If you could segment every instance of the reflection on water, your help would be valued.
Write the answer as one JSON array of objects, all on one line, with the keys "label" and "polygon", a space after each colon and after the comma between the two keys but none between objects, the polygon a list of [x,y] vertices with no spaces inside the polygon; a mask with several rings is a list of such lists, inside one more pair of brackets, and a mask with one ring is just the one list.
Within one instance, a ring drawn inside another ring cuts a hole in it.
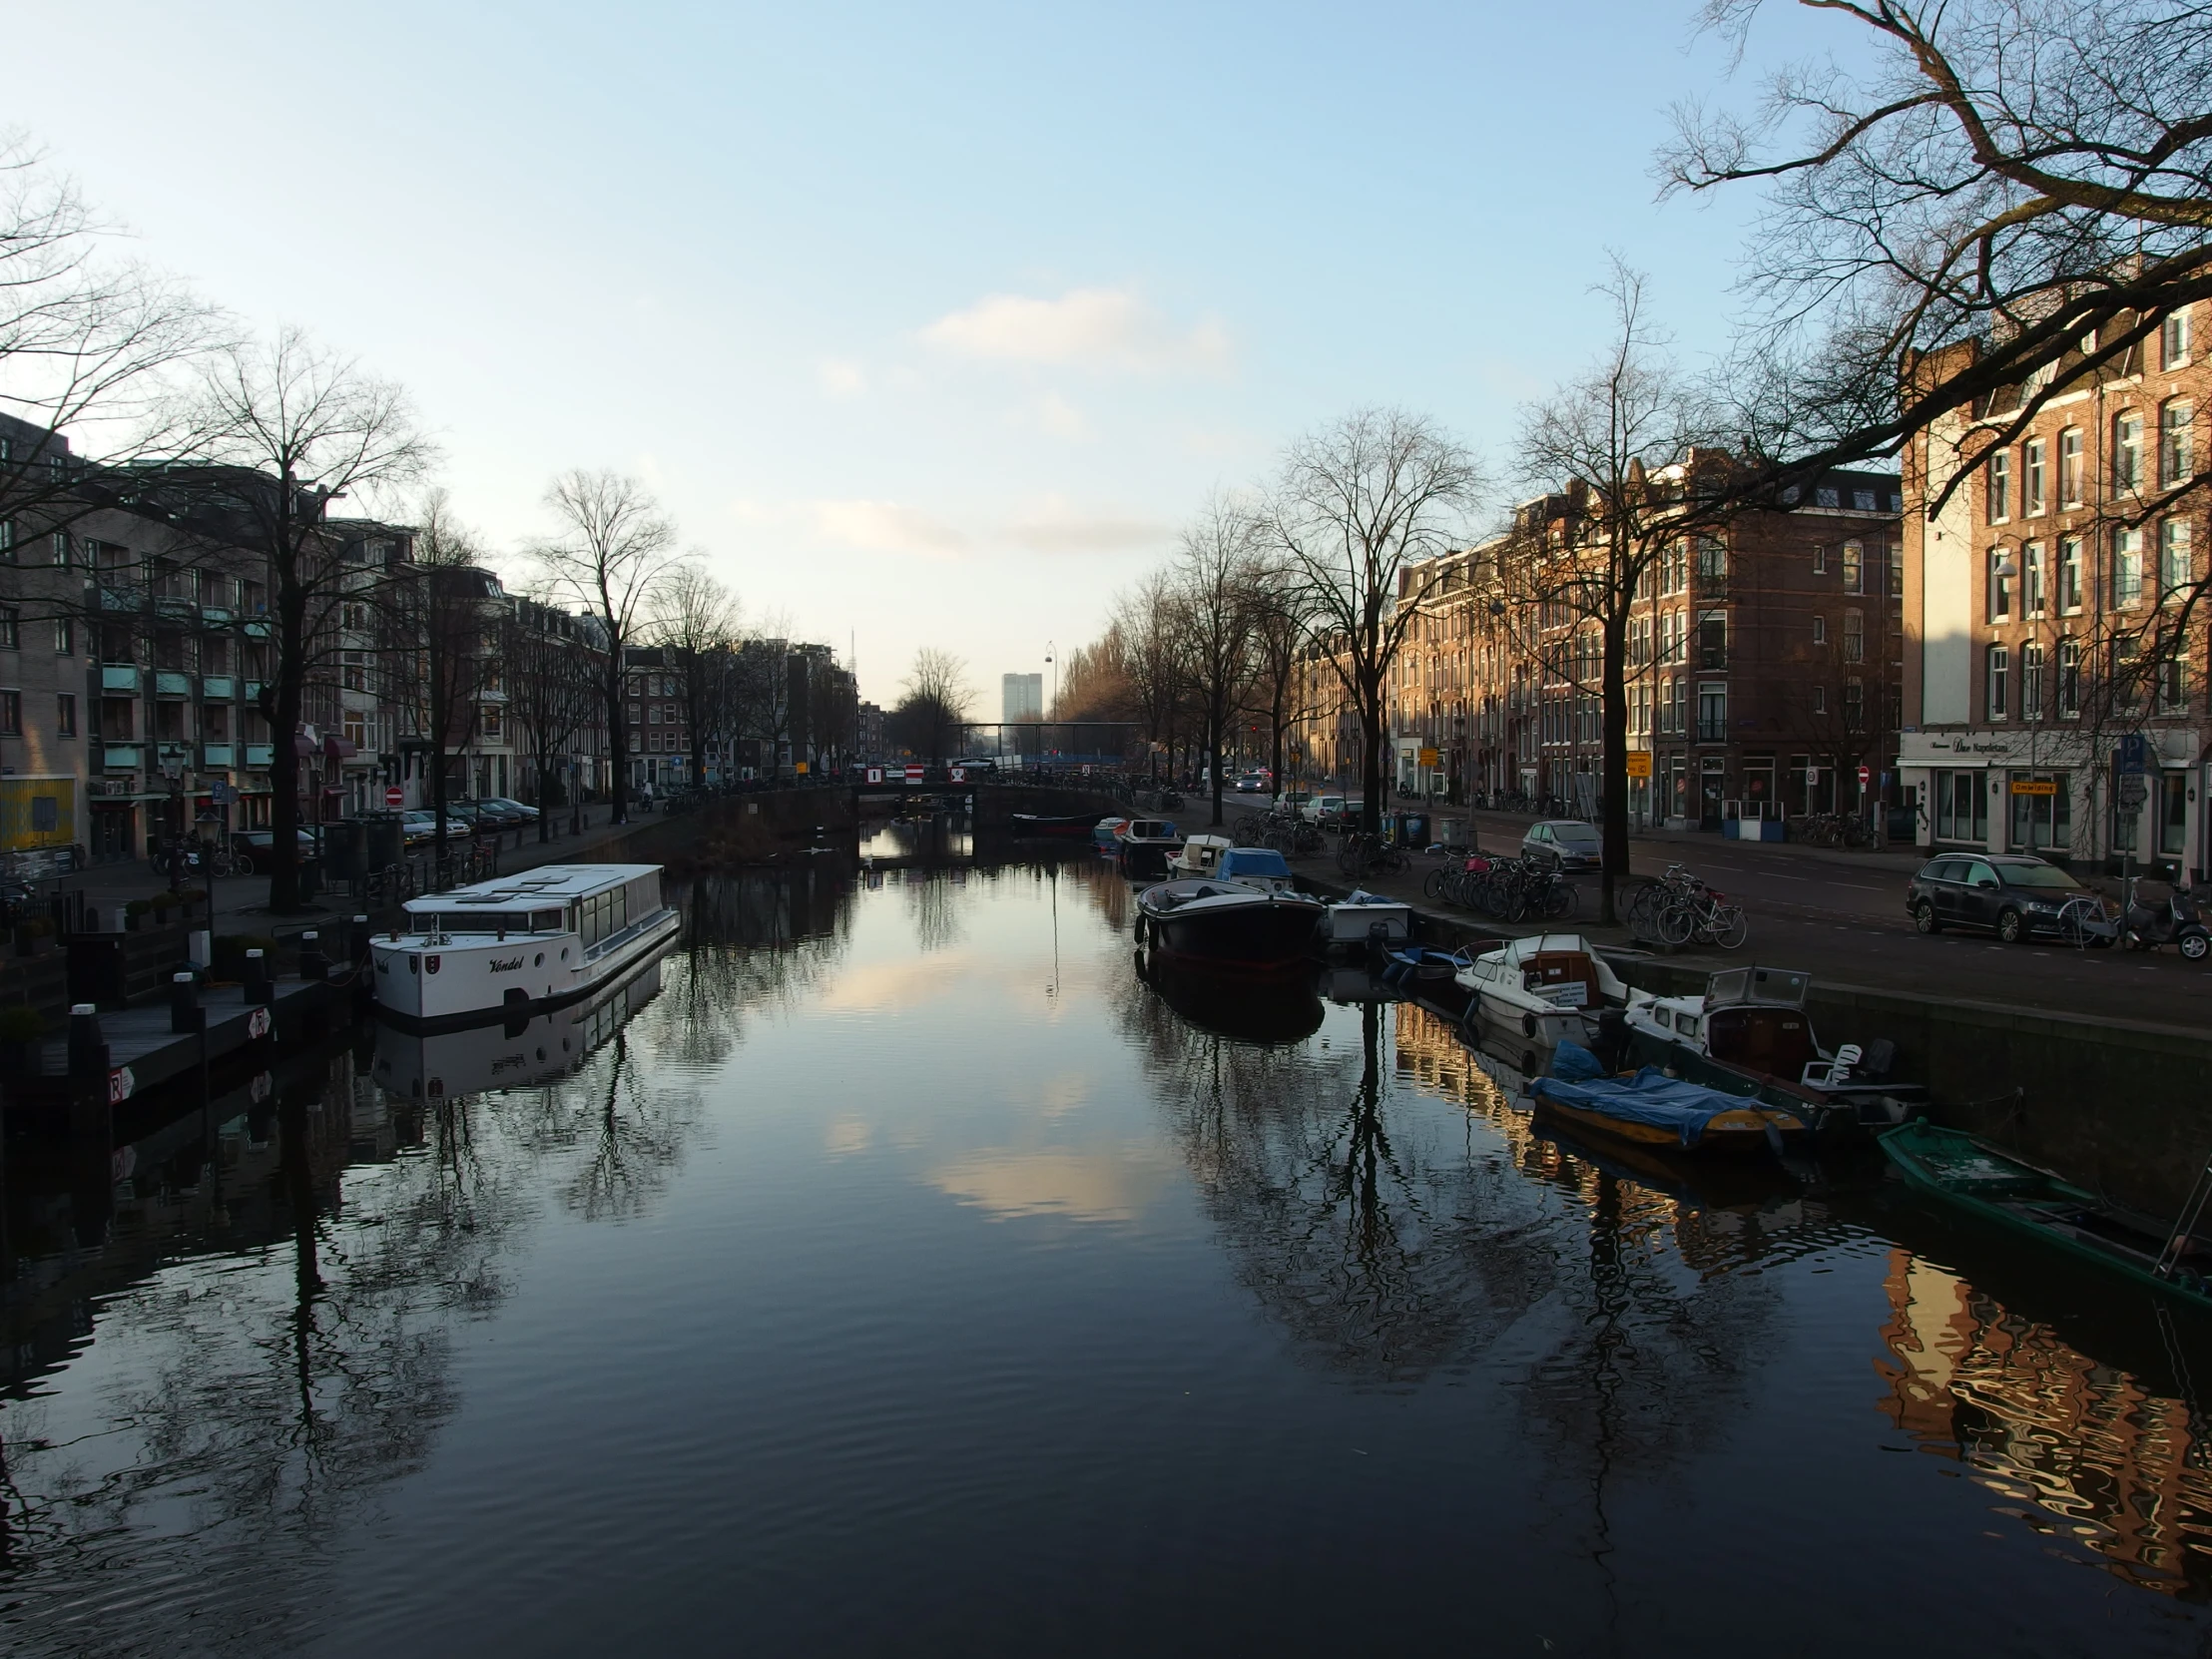
[{"label": "reflection on water", "polygon": [[1338,983],[1239,987],[1166,973],[1132,948],[1128,885],[1092,857],[976,865],[943,824],[892,827],[872,870],[831,860],[691,884],[681,945],[602,1000],[524,1023],[420,1038],[387,1031],[127,1121],[107,1138],[8,1144],[8,1388],[0,1403],[0,1629],[21,1653],[228,1651],[1362,1651],[1449,1640],[1505,1652],[2195,1651],[2206,1630],[2208,1476],[2190,1377],[2208,1375],[2204,1323],[2135,1305],[1898,1197],[1877,1167],[1717,1165],[1543,1134],[1442,1020]]}]

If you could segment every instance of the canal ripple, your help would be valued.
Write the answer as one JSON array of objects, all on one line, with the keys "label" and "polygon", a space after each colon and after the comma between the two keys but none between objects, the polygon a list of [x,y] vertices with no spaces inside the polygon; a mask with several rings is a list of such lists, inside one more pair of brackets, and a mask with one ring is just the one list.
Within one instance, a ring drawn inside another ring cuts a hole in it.
[{"label": "canal ripple", "polygon": [[944,837],[872,846],[911,865],[699,882],[657,989],[591,1025],[587,1050],[526,1087],[426,1089],[441,1060],[350,1050],[200,1136],[192,1123],[149,1139],[95,1178],[62,1153],[10,1154],[9,1221],[25,1267],[9,1306],[12,1370],[0,1412],[0,1613],[10,1652],[1077,1652],[1368,1651],[1419,1642],[1502,1652],[2201,1652],[2212,1506],[2192,1380],[2212,1377],[2204,1327],[1919,1206],[1866,1166],[1698,1171],[1542,1135],[1444,1027],[1412,1008],[1250,996],[1136,971],[1126,887],[1091,862],[976,868]]}]

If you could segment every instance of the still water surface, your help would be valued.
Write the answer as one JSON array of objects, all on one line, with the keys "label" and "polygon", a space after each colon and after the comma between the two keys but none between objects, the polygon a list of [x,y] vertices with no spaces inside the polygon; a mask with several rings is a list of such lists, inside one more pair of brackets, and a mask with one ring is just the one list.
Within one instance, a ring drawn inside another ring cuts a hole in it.
[{"label": "still water surface", "polygon": [[195,1112],[92,1167],[55,1151],[11,1159],[8,1222],[21,1262],[0,1430],[0,1636],[11,1653],[1366,1652],[1416,1642],[1481,1653],[2203,1653],[2212,1490],[2190,1377],[2212,1378],[2206,1332],[2107,1281],[1976,1236],[1860,1167],[1695,1177],[1541,1137],[1443,1028],[1414,1009],[1294,996],[1255,1006],[1133,972],[1127,888],[1089,862],[810,875],[704,881],[686,892],[691,934],[656,976],[594,1016],[434,1050],[388,1039],[221,1102],[212,1161]]}]

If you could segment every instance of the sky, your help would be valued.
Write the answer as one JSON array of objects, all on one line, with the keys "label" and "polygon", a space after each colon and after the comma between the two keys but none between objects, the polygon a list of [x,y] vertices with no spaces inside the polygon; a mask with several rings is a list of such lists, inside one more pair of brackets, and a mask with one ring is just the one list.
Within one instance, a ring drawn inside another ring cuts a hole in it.
[{"label": "sky", "polygon": [[[568,466],[609,467],[644,479],[751,615],[854,654],[863,696],[890,702],[919,647],[953,651],[992,718],[1003,672],[1033,672],[1100,631],[1114,596],[1162,558],[1210,491],[1263,482],[1291,438],[1364,404],[1423,411],[1478,450],[1509,500],[1514,414],[1600,347],[1608,250],[1649,274],[1653,303],[1691,364],[1722,347],[1742,300],[1730,289],[1757,198],[1658,203],[1649,164],[1678,99],[1749,96],[1720,43],[1693,35],[1695,0],[1435,5],[415,5],[125,4],[8,8],[0,125],[28,134],[150,262],[179,275],[253,330],[290,322],[406,387],[442,450],[439,479],[519,583],[549,478]],[[1851,41],[1834,25],[1781,6],[1754,35],[1749,65]]]}]

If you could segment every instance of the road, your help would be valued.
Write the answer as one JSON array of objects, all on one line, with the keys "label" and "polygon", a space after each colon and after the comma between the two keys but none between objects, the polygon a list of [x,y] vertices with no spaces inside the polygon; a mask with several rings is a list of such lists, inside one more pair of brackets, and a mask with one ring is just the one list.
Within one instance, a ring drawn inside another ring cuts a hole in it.
[{"label": "road", "polygon": [[[1630,864],[1636,875],[1657,875],[1678,861],[1743,905],[1752,924],[1750,941],[1738,951],[1684,949],[1670,958],[1685,964],[1719,966],[1748,960],[1812,972],[1818,979],[1885,990],[2202,1030],[2212,1010],[2212,965],[2188,964],[2173,951],[2077,950],[2050,944],[2002,945],[1989,934],[1953,932],[1924,937],[1904,910],[1904,887],[1924,859],[1918,852],[1854,852],[1781,843],[1736,842],[1713,835],[1675,832],[1634,837]],[[1475,818],[1476,839],[1485,851],[1512,852],[1532,820],[1480,813]],[[1626,930],[1596,925],[1599,896],[1595,876],[1581,876],[1574,925],[1600,943],[1627,944]],[[1411,874],[1365,884],[1414,899],[1432,861],[1418,858]],[[1299,863],[1324,880],[1337,877],[1333,853]],[[1198,805],[1178,818],[1186,831],[1202,824],[1205,807]]]}]

